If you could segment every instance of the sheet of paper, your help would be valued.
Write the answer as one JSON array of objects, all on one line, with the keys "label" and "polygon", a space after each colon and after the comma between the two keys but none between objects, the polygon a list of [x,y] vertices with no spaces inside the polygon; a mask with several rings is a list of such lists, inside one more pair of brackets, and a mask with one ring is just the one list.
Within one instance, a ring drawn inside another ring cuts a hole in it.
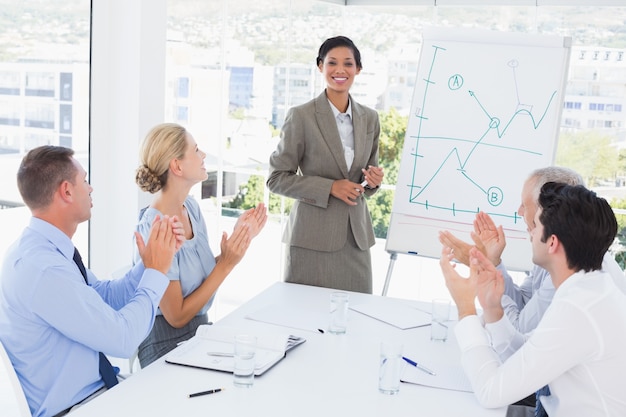
[{"label": "sheet of paper", "polygon": [[401,381],[404,382],[422,385],[431,387],[458,391],[473,392],[471,385],[460,365],[456,366],[440,363],[434,365],[428,364],[423,364],[437,374],[433,376],[413,366],[406,363],[401,375]]},{"label": "sheet of paper", "polygon": [[[233,346],[233,342],[229,342],[209,339],[203,337],[195,336],[186,343],[168,354],[165,359],[168,363],[183,365],[207,369],[229,372],[233,372],[234,367]],[[282,359],[284,355],[284,351],[271,350],[260,347],[257,347],[255,355],[255,374],[260,375],[268,369],[274,364]]]},{"label": "sheet of paper", "polygon": [[431,321],[431,314],[421,310],[411,304],[394,300],[387,300],[382,298],[369,303],[350,305],[350,309],[404,330],[412,328],[430,325]]},{"label": "sheet of paper", "polygon": [[264,322],[281,326],[303,330],[314,332],[318,332],[318,328],[324,331],[328,328],[329,315],[323,313],[304,310],[293,311],[279,306],[270,305],[260,309],[246,316],[246,319]]},{"label": "sheet of paper", "polygon": [[[207,339],[224,342],[231,344],[233,343],[236,335],[241,333],[240,329],[234,327],[218,325],[205,325],[207,324],[198,326],[196,332],[196,336]],[[290,336],[284,332],[265,332],[262,334],[254,334],[257,338],[257,346],[265,349],[281,351],[285,351]]]}]

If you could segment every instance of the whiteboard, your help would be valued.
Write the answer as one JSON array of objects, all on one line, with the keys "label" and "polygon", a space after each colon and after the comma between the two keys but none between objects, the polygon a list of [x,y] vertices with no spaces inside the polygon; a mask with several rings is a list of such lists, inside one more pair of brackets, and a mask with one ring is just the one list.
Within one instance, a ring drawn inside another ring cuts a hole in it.
[{"label": "whiteboard", "polygon": [[428,28],[423,31],[423,40],[386,243],[386,250],[391,253],[402,253],[437,258],[442,254],[437,232],[447,229],[466,242],[472,242],[470,235],[476,213],[483,210],[504,227],[507,244],[502,259],[510,270],[529,270],[532,266],[530,243],[525,223],[518,213],[523,183],[533,169],[553,165],[556,148],[572,38],[567,37],[500,32],[470,29]]}]

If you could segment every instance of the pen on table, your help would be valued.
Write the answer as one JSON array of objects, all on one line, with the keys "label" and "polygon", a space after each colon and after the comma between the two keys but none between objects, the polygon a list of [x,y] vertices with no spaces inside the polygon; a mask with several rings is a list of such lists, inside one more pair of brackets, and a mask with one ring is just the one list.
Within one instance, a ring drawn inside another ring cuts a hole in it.
[{"label": "pen on table", "polygon": [[216,388],[218,389],[214,389],[206,391],[189,394],[189,398],[212,394],[215,393],[220,392],[225,389],[223,388]]},{"label": "pen on table", "polygon": [[401,358],[411,365],[431,375],[435,376],[436,374],[431,370],[404,356]]},{"label": "pen on table", "polygon": [[234,355],[233,353],[225,352],[208,352],[206,353],[210,356],[223,357],[234,357]]}]

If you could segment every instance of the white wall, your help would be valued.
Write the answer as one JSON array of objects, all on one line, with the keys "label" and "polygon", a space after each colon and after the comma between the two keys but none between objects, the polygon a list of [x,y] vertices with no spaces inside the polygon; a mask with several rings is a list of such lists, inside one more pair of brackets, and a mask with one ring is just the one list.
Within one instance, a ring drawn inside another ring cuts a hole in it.
[{"label": "white wall", "polygon": [[163,121],[165,81],[165,52],[167,0],[141,0],[128,2],[124,0],[93,0],[92,20],[92,39],[90,177],[94,191],[92,195],[94,204],[89,239],[89,267],[102,279],[132,261],[133,231],[136,224],[138,209],[150,203],[149,197],[140,191],[134,181],[134,174],[139,162],[138,151],[141,142],[151,127]]}]

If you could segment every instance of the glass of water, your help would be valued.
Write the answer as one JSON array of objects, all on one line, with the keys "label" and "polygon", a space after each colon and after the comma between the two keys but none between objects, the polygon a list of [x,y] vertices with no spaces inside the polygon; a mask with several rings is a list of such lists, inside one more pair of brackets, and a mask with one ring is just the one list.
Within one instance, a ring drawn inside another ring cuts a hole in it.
[{"label": "glass of water", "polygon": [[449,318],[450,306],[451,302],[449,300],[441,299],[433,299],[432,302],[431,341],[439,341],[446,342],[448,335],[448,324],[447,322]]},{"label": "glass of water", "polygon": [[255,363],[255,356],[257,340],[255,336],[242,334],[235,337],[234,356],[234,386],[247,388],[252,387],[254,381]]}]

